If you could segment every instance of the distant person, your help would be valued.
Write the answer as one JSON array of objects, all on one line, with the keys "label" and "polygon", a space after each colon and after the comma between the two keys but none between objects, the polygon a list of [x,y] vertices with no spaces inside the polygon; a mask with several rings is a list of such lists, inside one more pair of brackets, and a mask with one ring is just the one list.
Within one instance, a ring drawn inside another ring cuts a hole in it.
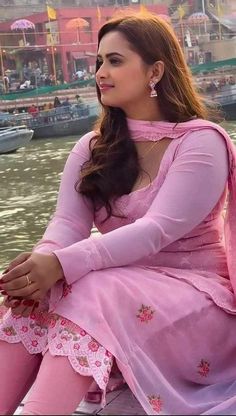
[{"label": "distant person", "polygon": [[80,104],[84,103],[84,101],[81,96],[77,94],[75,97],[77,101],[78,104]]},{"label": "distant person", "polygon": [[71,106],[70,101],[69,103],[69,99],[67,96],[63,102],[62,101],[62,106],[67,107]]},{"label": "distant person", "polygon": [[32,105],[28,108],[28,113],[32,115],[34,117],[38,115],[39,111],[39,110],[34,104]]},{"label": "distant person", "polygon": [[24,83],[23,82],[20,86],[20,90],[25,89],[29,89],[31,86],[31,81],[29,80],[25,80]]},{"label": "distant person", "polygon": [[64,78],[62,70],[58,70],[57,77],[58,80],[60,84],[63,84],[64,82]]},{"label": "distant person", "polygon": [[53,107],[56,108],[61,106],[61,102],[59,98],[56,96],[54,99]]},{"label": "distant person", "polygon": [[44,103],[43,106],[43,111],[46,111],[50,109],[49,104],[50,103]]},{"label": "distant person", "polygon": [[10,86],[10,81],[9,77],[5,74],[3,79],[5,92],[7,92],[8,94]]},{"label": "distant person", "polygon": [[84,76],[84,71],[82,70],[77,70],[76,73],[75,73],[78,80],[82,80]]}]

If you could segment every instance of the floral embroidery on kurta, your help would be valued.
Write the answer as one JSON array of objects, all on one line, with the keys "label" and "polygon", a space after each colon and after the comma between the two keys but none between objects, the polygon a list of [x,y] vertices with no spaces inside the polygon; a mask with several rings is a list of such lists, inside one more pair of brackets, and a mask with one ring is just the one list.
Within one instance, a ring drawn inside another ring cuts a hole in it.
[{"label": "floral embroidery on kurta", "polygon": [[69,284],[65,283],[63,285],[63,290],[62,297],[65,297],[72,292],[72,285],[67,285]]},{"label": "floral embroidery on kurta", "polygon": [[198,366],[198,374],[199,374],[203,377],[207,377],[210,370],[210,363],[207,361],[203,359],[202,359],[199,365]]},{"label": "floral embroidery on kurta", "polygon": [[3,328],[3,332],[8,336],[17,335],[15,329],[14,330],[13,326],[11,326]]},{"label": "floral embroidery on kurta", "polygon": [[86,356],[80,356],[78,357],[77,358],[77,359],[81,367],[89,367],[88,361]]},{"label": "floral embroidery on kurta", "polygon": [[138,311],[139,313],[136,315],[138,319],[142,322],[146,322],[146,323],[153,319],[153,315],[155,311],[150,307],[152,306],[145,306],[143,303],[141,307]]},{"label": "floral embroidery on kurta", "polygon": [[150,395],[152,396],[148,396],[148,399],[150,404],[152,408],[155,412],[160,413],[162,411],[163,403],[160,397],[160,395],[156,396],[158,395]]},{"label": "floral embroidery on kurta", "polygon": [[88,345],[88,349],[93,352],[97,352],[99,348],[99,346],[98,342],[97,342],[93,340],[89,342]]}]

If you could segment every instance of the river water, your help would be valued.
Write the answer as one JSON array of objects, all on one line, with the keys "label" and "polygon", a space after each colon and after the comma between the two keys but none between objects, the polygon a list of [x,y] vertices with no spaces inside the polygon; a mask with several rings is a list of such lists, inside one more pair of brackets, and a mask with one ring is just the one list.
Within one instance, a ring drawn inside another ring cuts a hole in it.
[{"label": "river water", "polygon": [[[40,238],[54,210],[61,175],[67,156],[77,139],[76,137],[68,137],[64,138],[59,138],[39,140],[34,140],[25,148],[19,149],[16,153],[7,155],[0,155],[0,176],[1,180],[0,201],[0,270],[2,270],[7,266],[8,262],[21,252],[26,251],[31,249],[33,244]],[[224,126],[230,134],[232,138],[236,143],[236,122],[232,123],[225,123]]]}]

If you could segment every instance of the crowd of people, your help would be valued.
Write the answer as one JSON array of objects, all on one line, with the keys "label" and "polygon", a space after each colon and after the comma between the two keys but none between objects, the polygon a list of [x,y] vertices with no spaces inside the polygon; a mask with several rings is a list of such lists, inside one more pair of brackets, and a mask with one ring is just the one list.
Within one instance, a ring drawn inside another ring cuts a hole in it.
[{"label": "crowd of people", "polygon": [[234,75],[225,75],[218,77],[214,77],[202,78],[197,80],[197,85],[199,89],[200,92],[205,93],[210,93],[214,92],[223,91],[236,84],[236,76]]},{"label": "crowd of people", "polygon": [[[8,70],[4,75],[3,80],[3,84],[2,89],[6,92],[17,90],[29,89],[37,87],[60,85],[66,83],[63,74],[62,69],[57,69],[56,74],[50,73],[45,61],[41,68],[37,61],[29,61],[27,64],[25,63],[21,72],[21,76],[16,76],[15,71]],[[94,78],[94,74],[85,69],[81,68],[72,74],[71,82],[78,80],[86,80]]]}]

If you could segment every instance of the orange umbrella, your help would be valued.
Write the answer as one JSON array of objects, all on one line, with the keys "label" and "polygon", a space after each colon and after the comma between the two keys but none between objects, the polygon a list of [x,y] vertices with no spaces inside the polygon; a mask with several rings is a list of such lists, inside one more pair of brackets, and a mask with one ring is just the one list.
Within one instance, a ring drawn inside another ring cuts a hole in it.
[{"label": "orange umbrella", "polygon": [[89,22],[87,20],[77,17],[79,18],[74,18],[70,20],[66,23],[66,28],[69,29],[75,30],[76,28],[77,34],[77,43],[80,43],[80,29],[82,29],[89,26]]}]

